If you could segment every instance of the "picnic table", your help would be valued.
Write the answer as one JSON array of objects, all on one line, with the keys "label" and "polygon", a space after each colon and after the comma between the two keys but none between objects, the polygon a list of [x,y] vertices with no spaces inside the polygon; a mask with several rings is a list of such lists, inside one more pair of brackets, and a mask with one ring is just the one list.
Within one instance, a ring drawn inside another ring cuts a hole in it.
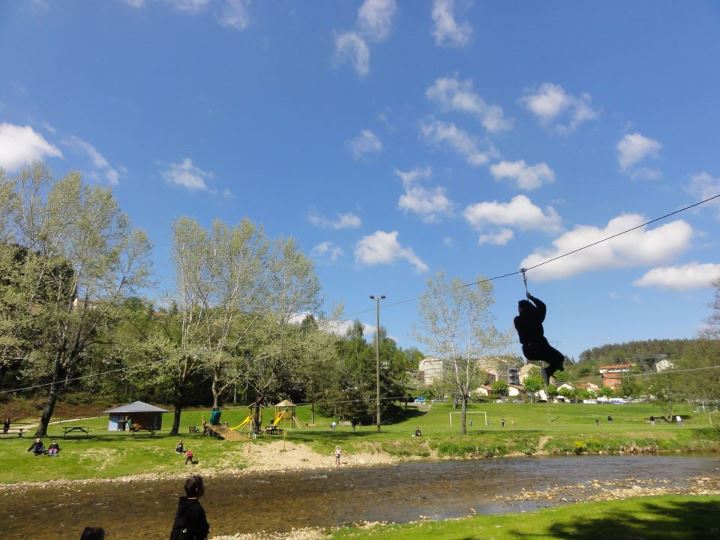
[{"label": "picnic table", "polygon": [[136,434],[137,433],[141,431],[146,431],[150,433],[153,438],[155,434],[155,430],[146,427],[136,426],[132,426],[128,429],[132,432],[132,437],[134,438]]},{"label": "picnic table", "polygon": [[68,434],[69,433],[76,432],[80,432],[85,433],[86,437],[89,437],[90,427],[78,426],[64,426],[63,429],[64,432],[63,437],[65,439]]},{"label": "picnic table", "polygon": [[271,435],[280,435],[283,433],[283,429],[277,427],[272,425],[265,427],[265,430],[266,434]]},{"label": "picnic table", "polygon": [[18,428],[11,428],[5,433],[3,433],[3,437],[7,437],[8,436],[17,434],[18,437],[21,438],[23,437],[23,433],[29,428],[20,427],[16,427]]}]

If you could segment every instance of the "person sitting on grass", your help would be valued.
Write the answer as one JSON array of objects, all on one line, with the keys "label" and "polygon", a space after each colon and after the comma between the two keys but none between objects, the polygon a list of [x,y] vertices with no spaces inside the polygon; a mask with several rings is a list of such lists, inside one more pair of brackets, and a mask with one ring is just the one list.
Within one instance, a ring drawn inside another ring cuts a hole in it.
[{"label": "person sitting on grass", "polygon": [[59,454],[60,450],[60,447],[56,440],[53,440],[51,444],[49,446],[47,451],[47,455],[50,457],[55,457]]},{"label": "person sitting on grass", "polygon": [[42,441],[38,436],[28,449],[28,452],[32,451],[35,456],[42,455],[46,452]]},{"label": "person sitting on grass", "polygon": [[416,437],[422,437],[422,433],[420,428],[418,425],[415,430],[414,435]]},{"label": "person sitting on grass", "polygon": [[194,455],[191,449],[187,449],[185,452],[186,458],[185,464],[186,466],[189,462],[190,464],[194,464],[196,463],[193,459]]},{"label": "person sitting on grass", "polygon": [[177,444],[175,448],[176,453],[181,454],[181,455],[185,453],[184,445],[182,440],[180,440]]}]

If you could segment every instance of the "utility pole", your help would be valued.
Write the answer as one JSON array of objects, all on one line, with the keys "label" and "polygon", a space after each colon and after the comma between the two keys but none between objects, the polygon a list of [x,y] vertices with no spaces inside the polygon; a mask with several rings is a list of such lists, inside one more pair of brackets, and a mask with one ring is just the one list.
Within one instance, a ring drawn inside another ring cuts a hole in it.
[{"label": "utility pole", "polygon": [[380,314],[380,300],[385,299],[385,295],[370,295],[370,299],[375,300],[376,302],[376,335],[375,339],[376,359],[376,415],[377,431],[381,432],[381,417],[380,394],[380,374],[379,351]]}]

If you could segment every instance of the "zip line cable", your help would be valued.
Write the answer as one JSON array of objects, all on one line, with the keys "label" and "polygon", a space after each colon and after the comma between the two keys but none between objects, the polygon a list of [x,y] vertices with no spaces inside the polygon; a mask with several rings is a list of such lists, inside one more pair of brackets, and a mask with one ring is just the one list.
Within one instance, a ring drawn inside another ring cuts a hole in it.
[{"label": "zip line cable", "polygon": [[[529,267],[484,279],[459,285],[458,289],[489,282],[521,274],[527,291],[527,285],[526,272],[533,269],[552,263],[558,260],[636,230],[720,198],[720,193],[683,207],[635,226],[548,259]],[[119,372],[142,367],[148,364],[141,364],[137,366],[128,366],[94,374],[65,379],[61,381],[40,384],[16,389],[0,390],[0,395],[50,386],[54,384],[67,385],[67,382]],[[628,376],[644,376],[689,371],[720,368],[720,366],[712,366],[705,368],[693,368],[685,370],[670,370],[658,373],[634,374]],[[386,308],[395,306],[421,299],[432,295],[429,293],[391,303],[385,304]],[[374,311],[373,307],[365,310],[358,311],[347,315],[347,317]]]},{"label": "zip line cable", "polygon": [[[720,198],[720,194],[716,194],[695,203],[686,206],[658,217],[654,218],[643,223],[582,246],[546,260],[540,262],[534,265],[511,272],[460,285],[458,289],[480,284],[494,281],[517,275],[522,274],[527,289],[526,272],[538,268],[579,252],[649,225],[710,202],[716,199]],[[392,307],[421,299],[431,295],[431,293],[427,293],[417,296],[384,304],[386,309]],[[357,315],[376,311],[373,307],[348,314],[346,317],[351,317]]]}]

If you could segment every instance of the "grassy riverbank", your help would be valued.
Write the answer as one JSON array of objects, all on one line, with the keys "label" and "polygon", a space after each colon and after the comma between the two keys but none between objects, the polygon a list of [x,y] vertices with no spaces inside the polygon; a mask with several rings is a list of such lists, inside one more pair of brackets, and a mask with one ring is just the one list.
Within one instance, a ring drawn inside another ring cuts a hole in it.
[{"label": "grassy riverbank", "polygon": [[628,539],[633,538],[651,538],[659,540],[702,539],[720,538],[720,523],[717,518],[720,513],[720,497],[704,496],[665,496],[568,505],[519,514],[486,515],[463,519],[401,525],[343,529],[333,534],[334,539],[390,538],[399,540],[476,539],[493,540],[570,538],[581,540],[604,538]]},{"label": "grassy riverbank", "polygon": [[[470,412],[487,414],[474,414],[466,435],[459,435],[458,415],[453,415],[453,428],[448,424],[452,407],[446,404],[435,404],[426,408],[409,408],[403,420],[384,426],[379,434],[374,426],[362,426],[355,430],[343,424],[332,430],[328,427],[332,419],[316,415],[313,427],[310,407],[299,407],[298,416],[303,429],[286,428],[285,438],[266,437],[240,442],[223,441],[190,433],[188,427],[200,425],[208,410],[188,410],[183,413],[180,436],[169,436],[171,415],[165,415],[164,430],[152,437],[144,433],[134,438],[126,433],[108,433],[106,416],[72,420],[51,426],[48,440],[57,437],[63,450],[58,458],[34,457],[26,451],[32,439],[12,437],[0,439],[0,483],[36,482],[48,480],[110,478],[142,474],[172,475],[187,473],[183,458],[174,453],[175,444],[180,437],[201,462],[197,469],[202,473],[239,470],[251,465],[271,441],[284,441],[306,445],[316,452],[315,457],[291,452],[280,454],[267,466],[278,469],[300,466],[330,466],[332,450],[340,444],[347,463],[354,464],[353,455],[384,455],[388,460],[411,458],[473,458],[525,455],[608,453],[716,452],[720,450],[720,430],[712,426],[720,420],[684,407],[677,408],[676,413],[684,416],[681,424],[658,421],[652,426],[648,417],[662,415],[660,407],[650,404],[613,405],[489,403],[473,405]],[[248,414],[246,407],[226,408],[221,419],[234,426]],[[90,428],[90,435],[62,439],[63,427],[81,426]],[[263,426],[270,422],[272,410],[265,410]],[[424,436],[418,438],[410,436],[419,426]],[[27,417],[24,422],[30,425],[35,419]]]}]

